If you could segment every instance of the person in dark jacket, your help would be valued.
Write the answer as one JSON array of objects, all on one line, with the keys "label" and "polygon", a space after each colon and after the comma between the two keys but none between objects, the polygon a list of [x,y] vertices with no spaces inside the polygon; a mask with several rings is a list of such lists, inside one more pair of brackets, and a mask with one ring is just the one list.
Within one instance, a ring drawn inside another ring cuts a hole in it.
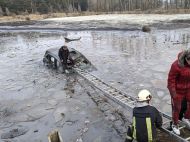
[{"label": "person in dark jacket", "polygon": [[70,58],[69,53],[68,47],[66,45],[62,46],[59,50],[58,54],[63,67],[63,72],[67,71],[65,70],[68,69],[68,65],[67,61],[70,60],[70,61],[73,65],[73,60]]},{"label": "person in dark jacket", "polygon": [[149,91],[144,89],[145,90],[141,90],[138,94],[138,98],[137,103],[133,110],[133,120],[131,129],[130,126],[127,133],[127,135],[126,142],[131,142],[134,140],[136,140],[138,142],[155,142],[157,139],[157,135],[156,128],[161,128],[162,124],[162,119],[161,115],[158,110],[154,107],[150,105],[150,101],[152,97],[150,92]]},{"label": "person in dark jacket", "polygon": [[171,96],[172,112],[172,118],[173,120],[172,129],[175,134],[180,135],[180,131],[178,128],[178,120],[180,119],[190,127],[190,120],[189,122],[190,116],[190,49],[188,49],[183,51],[178,55],[178,59],[172,63],[168,76],[168,84],[167,86]]}]

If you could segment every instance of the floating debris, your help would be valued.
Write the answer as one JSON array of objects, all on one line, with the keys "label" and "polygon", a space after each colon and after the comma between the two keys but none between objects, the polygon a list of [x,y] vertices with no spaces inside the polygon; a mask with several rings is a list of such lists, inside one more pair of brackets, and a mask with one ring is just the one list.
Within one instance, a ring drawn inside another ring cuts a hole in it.
[{"label": "floating debris", "polygon": [[150,32],[151,30],[152,29],[148,26],[143,26],[142,29],[143,32]]},{"label": "floating debris", "polygon": [[27,128],[15,128],[11,130],[2,134],[1,137],[3,139],[11,139],[15,137],[17,137],[21,135],[23,135],[27,132],[28,132],[29,129]]},{"label": "floating debris", "polygon": [[34,130],[34,133],[38,132],[38,130]]}]

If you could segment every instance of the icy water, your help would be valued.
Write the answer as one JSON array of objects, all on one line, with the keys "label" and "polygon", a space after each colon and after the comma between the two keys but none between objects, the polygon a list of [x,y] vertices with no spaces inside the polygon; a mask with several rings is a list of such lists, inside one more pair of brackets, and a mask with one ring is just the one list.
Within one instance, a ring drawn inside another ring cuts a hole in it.
[{"label": "icy water", "polygon": [[75,32],[53,31],[38,31],[0,32],[0,58],[1,56],[0,65],[0,102],[8,102],[14,100],[22,100],[38,96],[53,94],[53,92],[60,91],[62,86],[66,81],[61,75],[52,70],[47,69],[47,67],[43,66],[42,59],[44,54],[47,49],[55,47],[59,47],[64,44],[64,37],[66,36],[70,38],[81,37],[81,40],[68,43],[68,46],[76,49],[81,52],[96,66],[98,70],[92,73],[96,75],[106,82],[128,94],[136,97],[139,90],[144,88],[150,90],[153,95],[153,100],[152,104],[163,111],[170,114],[171,110],[170,101],[170,97],[167,88],[167,76],[171,63],[177,58],[177,54],[182,50],[189,47],[190,29],[180,29],[168,31],[166,30],[162,31],[154,30],[150,33],[144,33],[140,31],[79,31]]}]

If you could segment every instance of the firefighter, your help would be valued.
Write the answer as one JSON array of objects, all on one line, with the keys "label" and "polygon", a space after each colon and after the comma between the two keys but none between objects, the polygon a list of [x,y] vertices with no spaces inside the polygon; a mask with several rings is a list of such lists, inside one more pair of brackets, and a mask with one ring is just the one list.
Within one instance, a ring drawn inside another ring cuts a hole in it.
[{"label": "firefighter", "polygon": [[157,135],[156,128],[160,128],[162,125],[162,118],[158,110],[154,107],[150,105],[150,101],[152,98],[151,94],[148,90],[144,89],[139,92],[138,95],[137,103],[133,110],[133,119],[132,126],[128,128],[127,137],[125,142],[131,142],[134,140],[138,142],[155,142],[157,139]]},{"label": "firefighter", "polygon": [[190,49],[186,49],[178,54],[178,59],[173,62],[170,69],[168,76],[168,84],[167,86],[170,93],[171,98],[172,110],[172,117],[173,121],[172,125],[172,129],[175,134],[180,135],[180,131],[178,127],[179,122],[178,121],[180,118],[189,128],[190,126],[190,120],[189,122],[190,116]]}]

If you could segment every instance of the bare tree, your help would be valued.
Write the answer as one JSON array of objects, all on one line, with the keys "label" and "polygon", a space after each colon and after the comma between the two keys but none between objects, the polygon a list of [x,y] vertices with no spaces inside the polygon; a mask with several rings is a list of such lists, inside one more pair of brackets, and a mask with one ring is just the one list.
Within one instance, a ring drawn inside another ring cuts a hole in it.
[{"label": "bare tree", "polygon": [[11,14],[8,8],[6,6],[5,11],[6,15],[8,16],[12,15]]},{"label": "bare tree", "polygon": [[2,15],[4,14],[1,6],[0,7],[0,16],[4,16]]}]

